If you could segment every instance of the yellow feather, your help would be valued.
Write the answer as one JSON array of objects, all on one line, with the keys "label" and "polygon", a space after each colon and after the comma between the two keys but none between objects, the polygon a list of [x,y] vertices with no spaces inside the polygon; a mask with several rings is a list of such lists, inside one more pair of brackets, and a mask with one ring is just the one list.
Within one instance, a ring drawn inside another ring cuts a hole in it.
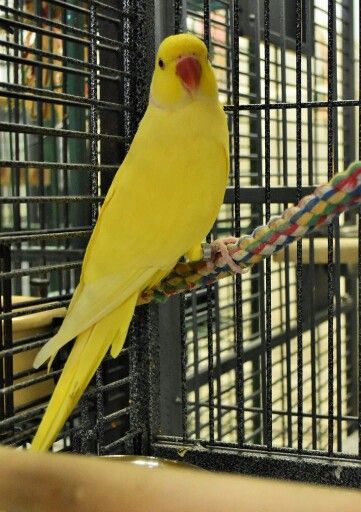
[{"label": "yellow feather", "polygon": [[[167,38],[160,47],[152,82],[149,105],[126,158],[117,172],[106,198],[85,254],[80,282],[59,332],[41,349],[34,363],[36,367],[53,358],[59,349],[72,339],[77,338],[32,445],[33,449],[46,450],[55,439],[109,348],[113,356],[117,356],[122,347],[138,296],[150,284],[154,284],[170,271],[180,257],[202,242],[212,226],[222,203],[228,174],[228,134],[226,117],[218,101],[215,77],[204,44],[194,36],[184,34]],[[176,61],[182,53],[195,55],[201,66],[202,73],[198,89],[191,94],[183,87],[176,71]],[[157,63],[160,55],[164,64],[161,70]]]},{"label": "yellow feather", "polygon": [[[32,442],[31,448],[35,451],[44,451],[53,443],[66,420],[73,410],[112,343],[116,346],[116,352],[120,352],[125,340],[129,324],[132,317],[137,296],[135,293],[123,304],[90,328],[78,336],[71,352],[67,360],[48,407],[43,418],[40,426]],[[119,326],[119,330],[114,331],[114,326]],[[120,337],[114,340],[115,335]]]}]

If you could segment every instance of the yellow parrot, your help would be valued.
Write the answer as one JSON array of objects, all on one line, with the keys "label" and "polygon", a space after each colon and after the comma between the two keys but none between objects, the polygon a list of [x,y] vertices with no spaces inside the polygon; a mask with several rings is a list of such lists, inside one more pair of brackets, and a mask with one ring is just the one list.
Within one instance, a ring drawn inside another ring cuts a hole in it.
[{"label": "yellow parrot", "polygon": [[[50,447],[79,400],[109,348],[112,356],[116,358],[122,349],[138,298],[144,289],[159,282],[171,270],[183,254],[193,260],[202,258],[201,244],[214,222],[223,200],[229,169],[228,131],[226,117],[218,100],[216,79],[203,42],[191,34],[182,34],[164,38],[157,53],[148,106],[128,153],[117,173],[107,194],[85,254],[80,280],[60,330],[39,352],[34,362],[35,369],[49,359],[49,368],[59,349],[76,336],[76,340],[31,446],[32,450],[45,451]],[[224,243],[217,246],[232,267]]]}]

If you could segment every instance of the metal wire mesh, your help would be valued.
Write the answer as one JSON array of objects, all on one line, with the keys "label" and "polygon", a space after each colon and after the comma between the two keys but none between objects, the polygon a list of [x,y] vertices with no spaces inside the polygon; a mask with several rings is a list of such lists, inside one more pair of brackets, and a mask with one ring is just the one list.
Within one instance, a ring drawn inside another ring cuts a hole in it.
[{"label": "metal wire mesh", "polygon": [[[222,280],[210,290],[202,289],[186,294],[183,321],[185,333],[185,350],[182,378],[183,410],[178,425],[163,416],[160,427],[164,436],[158,437],[155,450],[159,454],[177,456],[176,433],[181,432],[182,443],[187,443],[186,457],[207,467],[262,472],[259,456],[254,467],[244,454],[269,452],[324,457],[325,468],[330,457],[360,460],[358,376],[357,268],[357,216],[349,213],[324,232],[296,245],[279,257],[261,263],[244,276]],[[229,118],[232,170],[224,204],[212,234],[214,238],[222,235],[247,233],[296,201],[316,184],[324,182],[356,158],[355,119],[359,104],[355,91],[353,26],[355,13],[352,1],[328,1],[271,2],[193,1],[177,7],[183,10],[183,27],[204,38],[208,45],[220,86],[220,97]],[[298,478],[320,480],[320,474],[308,473],[300,465],[291,473]],[[352,239],[352,256],[341,258],[340,249],[346,236]],[[180,387],[167,381],[161,389],[176,396]],[[263,471],[281,475],[286,463],[284,458],[279,466]],[[341,482],[329,474],[325,481]]]},{"label": "metal wire mesh", "polygon": [[[97,216],[98,208],[135,130],[139,108],[130,99],[134,88],[138,83],[133,61],[135,53],[133,43],[137,12],[133,2],[32,1],[4,0],[0,4],[2,18],[1,33],[0,175],[1,181],[1,254],[2,326],[0,349],[0,440],[5,443],[26,444],[32,437],[61,368],[65,353],[59,358],[50,374],[32,369],[32,360],[39,347],[44,344],[59,324],[78,279],[83,252]],[[118,360],[104,362],[87,394],[66,426],[57,447],[80,451],[115,452],[135,436],[130,426],[129,385],[129,347]]]}]

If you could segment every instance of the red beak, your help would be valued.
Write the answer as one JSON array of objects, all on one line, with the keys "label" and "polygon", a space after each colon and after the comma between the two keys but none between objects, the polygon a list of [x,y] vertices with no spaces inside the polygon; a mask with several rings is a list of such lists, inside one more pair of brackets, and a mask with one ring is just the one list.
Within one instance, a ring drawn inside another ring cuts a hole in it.
[{"label": "red beak", "polygon": [[177,75],[182,79],[183,84],[189,91],[193,91],[198,89],[200,81],[201,75],[201,66],[199,62],[196,57],[190,56],[185,56],[180,59],[176,66],[176,71]]}]

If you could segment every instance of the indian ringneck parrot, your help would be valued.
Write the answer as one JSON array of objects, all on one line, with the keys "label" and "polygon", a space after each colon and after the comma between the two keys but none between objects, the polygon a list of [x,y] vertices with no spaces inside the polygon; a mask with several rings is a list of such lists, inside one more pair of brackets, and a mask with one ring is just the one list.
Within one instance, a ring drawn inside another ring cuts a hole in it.
[{"label": "indian ringneck parrot", "polygon": [[[76,405],[99,365],[109,349],[112,357],[117,357],[123,346],[139,295],[147,288],[160,282],[184,254],[193,260],[202,259],[201,243],[211,229],[223,200],[229,169],[229,148],[226,116],[219,102],[216,79],[203,42],[191,34],[180,34],[164,38],[157,53],[148,106],[130,148],[109,189],[85,253],[80,280],[59,331],[40,350],[34,362],[36,369],[49,359],[49,369],[58,350],[75,337],[75,342],[30,448],[39,452],[49,449]],[[216,246],[232,267],[225,243]]]}]

